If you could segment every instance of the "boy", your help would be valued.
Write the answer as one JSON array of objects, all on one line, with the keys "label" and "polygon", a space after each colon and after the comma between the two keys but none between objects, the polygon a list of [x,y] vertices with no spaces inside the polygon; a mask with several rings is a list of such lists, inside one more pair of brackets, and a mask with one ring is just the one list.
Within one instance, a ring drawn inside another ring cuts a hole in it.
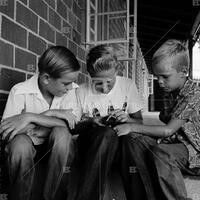
[{"label": "boy", "polygon": [[40,57],[38,65],[39,73],[35,75],[30,79],[24,82],[17,84],[11,89],[0,126],[0,132],[3,138],[7,143],[5,150],[7,154],[7,158],[10,183],[10,200],[27,200],[31,198],[31,192],[34,174],[34,159],[36,155],[40,154],[42,149],[46,151],[44,156],[48,153],[49,157],[44,192],[44,200],[51,200],[55,199],[62,194],[57,194],[61,182],[65,167],[69,165],[68,160],[69,154],[72,150],[71,136],[70,129],[73,129],[77,120],[75,115],[77,106],[76,102],[75,89],[77,86],[73,83],[76,79],[80,68],[78,61],[72,52],[67,48],[60,46],[52,46],[44,52],[44,54]]},{"label": "boy", "polygon": [[[167,125],[159,126],[155,126],[136,124],[126,124],[115,126],[116,133],[123,138],[123,143],[127,158],[125,165],[130,166],[136,163],[146,190],[148,199],[166,199],[170,200],[187,199],[186,190],[181,172],[192,174],[199,174],[200,160],[200,139],[199,132],[200,124],[199,120],[200,96],[200,88],[196,86],[188,76],[189,61],[188,50],[184,42],[176,40],[168,40],[154,53],[152,61],[153,71],[157,78],[160,87],[171,96],[171,107],[167,109],[168,113],[164,116],[161,114],[166,112],[161,112],[160,117],[165,123]],[[126,176],[130,181],[129,191],[134,191],[133,181],[130,174]],[[153,165],[151,160],[149,163],[148,157],[153,160]]]},{"label": "boy", "polygon": [[86,130],[82,130],[78,137],[78,151],[83,161],[82,163],[82,171],[76,200],[87,200],[102,199],[105,188],[105,182],[117,149],[118,143],[118,138],[114,130],[109,126],[114,126],[118,123],[135,122],[142,122],[140,101],[136,87],[133,81],[122,77],[117,76],[119,68],[119,64],[112,48],[106,45],[100,45],[92,48],[89,52],[87,58],[87,70],[91,77],[91,83],[82,85],[78,90],[78,94],[83,114],[86,117],[94,117],[98,124],[94,125]]}]

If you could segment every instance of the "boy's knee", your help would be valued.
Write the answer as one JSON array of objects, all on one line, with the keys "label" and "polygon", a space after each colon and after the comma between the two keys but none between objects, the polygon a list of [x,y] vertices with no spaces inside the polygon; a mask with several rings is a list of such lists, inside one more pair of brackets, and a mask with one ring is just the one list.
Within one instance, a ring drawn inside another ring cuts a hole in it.
[{"label": "boy's knee", "polygon": [[10,155],[14,156],[15,158],[19,158],[29,156],[27,157],[31,156],[33,157],[35,152],[32,141],[31,141],[30,137],[26,135],[20,134],[21,135],[16,135],[8,144],[6,147],[5,151]]},{"label": "boy's knee", "polygon": [[70,132],[68,128],[66,127],[54,127],[51,132],[51,133],[50,137],[55,140],[71,140],[72,137]]},{"label": "boy's knee", "polygon": [[51,142],[52,142],[56,145],[53,145],[58,148],[67,148],[70,144],[72,140],[72,136],[68,128],[64,127],[54,127],[52,130],[49,138]]},{"label": "boy's knee", "polygon": [[127,145],[138,145],[142,146],[140,145],[144,146],[146,144],[150,144],[152,139],[152,138],[143,135],[138,133],[130,133],[128,134],[120,137],[120,138],[122,142],[122,144]]},{"label": "boy's knee", "polygon": [[114,141],[118,138],[117,135],[114,130],[108,127],[98,127],[96,130],[96,132],[99,138],[100,138],[105,142]]},{"label": "boy's knee", "polygon": [[170,162],[171,157],[168,151],[170,147],[167,145],[154,145],[156,146],[151,146],[150,149],[151,150],[150,153],[151,154],[153,159],[157,164],[161,163],[162,164],[166,164]]},{"label": "boy's knee", "polygon": [[135,142],[136,142],[136,137],[137,139],[141,137],[141,134],[135,134],[129,133],[129,134],[121,136],[120,135],[120,140],[121,140],[123,144],[131,144]]},{"label": "boy's knee", "polygon": [[106,153],[108,149],[115,149],[117,147],[118,143],[118,137],[114,130],[108,127],[99,127],[95,129],[93,133],[94,133],[94,138],[93,136],[94,141],[93,144],[97,144],[100,147],[102,155],[105,151]]}]

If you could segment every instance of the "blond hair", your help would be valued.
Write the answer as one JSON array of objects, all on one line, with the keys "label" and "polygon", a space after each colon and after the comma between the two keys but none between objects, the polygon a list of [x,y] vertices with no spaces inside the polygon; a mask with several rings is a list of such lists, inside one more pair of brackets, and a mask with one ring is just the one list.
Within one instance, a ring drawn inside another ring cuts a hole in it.
[{"label": "blond hair", "polygon": [[114,68],[117,70],[119,65],[115,52],[113,48],[108,46],[109,45],[99,45],[90,49],[90,50],[87,56],[87,62],[86,60],[87,66],[87,71],[89,72],[90,76],[95,76],[96,73],[106,70],[110,70],[110,69]]},{"label": "blond hair", "polygon": [[171,66],[174,67],[177,71],[181,71],[183,68],[188,70],[189,68],[189,53],[186,41],[182,41],[174,39],[169,39],[159,47],[159,48],[154,54],[152,60],[152,66],[154,66],[158,64],[164,60],[168,59],[173,58],[176,60],[175,65]]}]

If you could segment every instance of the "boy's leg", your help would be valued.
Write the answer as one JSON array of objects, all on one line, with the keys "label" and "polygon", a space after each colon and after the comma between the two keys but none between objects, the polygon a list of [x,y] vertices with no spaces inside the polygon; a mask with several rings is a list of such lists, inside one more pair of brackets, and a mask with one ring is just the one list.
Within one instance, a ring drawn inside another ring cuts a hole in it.
[{"label": "boy's leg", "polygon": [[36,151],[33,145],[32,141],[29,136],[21,134],[20,135],[16,135],[7,145],[5,150],[8,155],[7,158],[8,169],[10,182],[10,190],[9,199],[12,200],[28,200],[30,199],[33,180],[35,170],[34,167],[34,157],[36,153]]},{"label": "boy's leg", "polygon": [[145,199],[154,200],[156,199],[155,194],[153,188],[152,180],[150,175],[151,171],[149,167],[148,158],[148,152],[151,146],[156,144],[156,140],[150,137],[135,133],[130,133],[130,134],[123,136],[120,137],[120,152],[121,156],[120,161],[120,169],[125,190],[126,194],[127,200],[136,200]]},{"label": "boy's leg", "polygon": [[[63,180],[64,178],[68,179],[68,176],[70,172],[70,169],[71,163],[73,159],[74,151],[71,134],[68,128],[62,127],[57,127],[53,128],[49,136],[48,147],[47,154],[49,151],[49,158],[47,170],[47,175],[44,190],[44,196],[45,200],[62,199],[66,199],[67,191],[67,180]],[[61,194],[60,191],[66,192],[62,194]],[[61,183],[65,184],[66,185],[61,185]],[[64,189],[62,188],[61,190],[61,187],[65,187]]]},{"label": "boy's leg", "polygon": [[102,200],[103,198],[107,176],[110,169],[117,149],[118,143],[118,138],[114,130],[108,127],[98,126],[87,132],[81,132],[77,140],[78,147],[78,151],[81,161],[81,166],[80,179],[78,187],[77,197],[76,200]]},{"label": "boy's leg", "polygon": [[180,143],[175,143],[177,144],[159,144],[151,148],[153,157],[153,158],[157,172],[158,179],[162,190],[163,195],[162,199],[173,200],[185,200],[187,199],[187,195],[185,186],[182,174],[181,175],[181,170],[184,170],[183,171],[187,168],[188,164],[188,158],[189,156],[188,151],[184,144]]}]

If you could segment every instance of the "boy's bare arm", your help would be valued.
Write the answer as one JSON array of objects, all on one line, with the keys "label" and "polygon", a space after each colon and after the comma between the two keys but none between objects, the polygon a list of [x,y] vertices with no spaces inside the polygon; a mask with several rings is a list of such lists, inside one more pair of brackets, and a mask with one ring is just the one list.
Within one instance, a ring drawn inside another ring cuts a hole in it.
[{"label": "boy's bare arm", "polygon": [[186,121],[187,120],[173,119],[166,125],[149,125],[135,124],[131,123],[119,125],[115,127],[115,129],[117,132],[118,136],[125,135],[131,132],[135,132],[143,134],[148,136],[159,137],[167,137],[175,133]]},{"label": "boy's bare arm", "polygon": [[26,129],[29,124],[34,124],[45,127],[50,128],[57,126],[62,126],[66,127],[66,123],[62,120],[55,117],[46,116],[41,114],[27,113],[21,113],[23,114],[16,115],[5,119],[1,122],[0,127],[0,134],[2,135],[2,139],[5,139],[9,134],[9,140],[10,140],[17,134],[21,133]]},{"label": "boy's bare arm", "polygon": [[46,116],[55,117],[59,119],[61,119],[68,122],[69,127],[72,129],[76,126],[75,125],[77,122],[76,116],[72,113],[73,109],[52,109],[47,111],[46,111],[42,113],[42,114]]}]

